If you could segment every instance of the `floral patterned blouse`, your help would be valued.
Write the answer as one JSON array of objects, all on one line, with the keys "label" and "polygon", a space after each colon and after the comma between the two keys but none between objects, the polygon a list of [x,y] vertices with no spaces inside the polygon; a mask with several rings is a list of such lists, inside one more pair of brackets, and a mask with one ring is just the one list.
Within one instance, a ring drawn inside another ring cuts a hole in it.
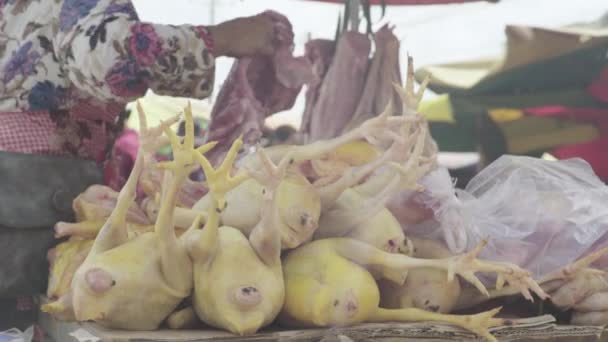
[{"label": "floral patterned blouse", "polygon": [[63,155],[103,161],[114,138],[117,118],[127,103],[145,94],[148,88],[161,95],[205,98],[211,93],[214,81],[214,58],[212,54],[212,41],[204,26],[184,25],[160,25],[140,21],[130,0],[0,0],[0,150],[25,153]]}]

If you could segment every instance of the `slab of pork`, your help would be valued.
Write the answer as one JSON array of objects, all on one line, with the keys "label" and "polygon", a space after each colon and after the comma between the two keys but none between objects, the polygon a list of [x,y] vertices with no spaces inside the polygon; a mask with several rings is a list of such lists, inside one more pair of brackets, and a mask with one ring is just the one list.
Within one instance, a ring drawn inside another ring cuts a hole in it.
[{"label": "slab of pork", "polygon": [[401,113],[400,102],[396,93],[393,89],[393,84],[402,84],[400,67],[399,62],[399,52],[400,44],[398,39],[387,24],[374,34],[375,48],[374,54],[367,75],[364,88],[357,106],[350,121],[343,131],[344,133],[358,126],[366,120],[375,116],[384,110],[390,98],[393,97],[393,101],[396,113]]},{"label": "slab of pork", "polygon": [[333,60],[319,90],[319,95],[310,115],[308,138],[308,143],[319,140],[332,138],[338,136],[351,118],[357,106],[363,90],[369,62],[371,43],[366,35],[353,31],[343,33],[338,42]]},{"label": "slab of pork", "polygon": [[214,165],[222,159],[235,139],[242,135],[245,149],[256,144],[261,137],[265,119],[269,116],[292,107],[303,85],[312,82],[313,78],[312,68],[307,58],[303,57],[296,58],[292,55],[293,47],[293,41],[278,47],[274,56],[256,56],[238,59],[234,63],[230,72],[219,93],[211,113],[211,121],[205,139],[207,141],[219,141],[218,145],[206,155]]},{"label": "slab of pork", "polygon": [[306,84],[307,88],[305,96],[305,106],[299,131],[302,136],[304,141],[307,141],[310,130],[310,126],[315,106],[318,100],[322,83],[334,57],[335,47],[335,41],[324,39],[314,39],[306,43],[305,48],[305,55],[309,60],[312,66],[312,70],[315,76],[312,82]]}]

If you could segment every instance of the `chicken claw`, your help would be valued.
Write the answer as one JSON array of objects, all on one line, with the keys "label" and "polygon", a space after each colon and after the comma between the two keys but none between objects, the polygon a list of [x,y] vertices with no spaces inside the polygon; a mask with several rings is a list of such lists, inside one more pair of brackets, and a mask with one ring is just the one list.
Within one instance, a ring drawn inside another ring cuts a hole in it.
[{"label": "chicken claw", "polygon": [[203,156],[204,150],[202,147],[212,144],[214,146],[217,142],[212,142],[202,146],[192,154],[194,158],[202,167],[205,175],[211,196],[217,201],[217,209],[221,211],[225,208],[227,204],[225,198],[226,193],[248,178],[249,176],[246,172],[242,172],[234,176],[231,176],[232,167],[243,142],[241,136],[233,142],[233,143],[220,166],[215,170],[208,159]]},{"label": "chicken claw", "polygon": [[[591,264],[608,252],[608,246],[597,250],[578,260],[541,278],[540,283],[545,290],[551,293],[551,301],[558,307],[564,309],[574,309],[573,322],[585,315],[593,316],[587,312],[594,311],[605,311],[606,306],[606,292],[608,289],[608,279],[606,271],[590,268]],[[588,321],[586,317],[583,321]]]},{"label": "chicken claw", "polygon": [[179,142],[181,140],[173,130],[171,130],[169,126],[161,124],[161,127],[169,139],[172,147],[173,155],[173,160],[171,161],[158,163],[157,166],[162,169],[168,169],[173,171],[175,175],[178,175],[183,178],[190,173],[190,169],[194,163],[193,150],[201,154],[211,150],[218,142],[210,142],[194,149],[194,141],[192,113],[190,103],[185,111],[186,119],[186,134],[183,143]]},{"label": "chicken claw", "polygon": [[345,135],[355,135],[365,139],[372,145],[381,146],[383,141],[386,140],[386,134],[394,125],[403,124],[410,122],[419,122],[422,117],[417,115],[408,117],[402,116],[394,116],[394,105],[392,100],[390,99],[383,112],[377,116],[369,119],[364,122],[358,127]]},{"label": "chicken claw", "polygon": [[499,313],[502,307],[497,308],[473,315],[454,315],[437,313],[415,308],[393,309],[384,309],[380,308],[376,314],[372,317],[371,322],[376,322],[399,321],[408,322],[431,321],[448,323],[465,329],[475,333],[491,342],[497,342],[496,338],[489,332],[489,328],[500,326],[505,324],[507,320],[493,317]]},{"label": "chicken claw", "polygon": [[[163,131],[179,121],[182,114],[177,114],[160,123],[158,126],[152,128],[148,128],[145,112],[139,101],[136,101],[136,107],[140,124],[139,137],[139,141],[145,154],[144,159],[146,163],[151,159],[158,148],[169,143],[171,141],[167,137],[162,135]],[[190,108],[190,103],[188,103],[188,108]]]},{"label": "chicken claw", "polygon": [[[421,192],[425,189],[416,182],[429,172],[433,167],[432,158],[422,157],[426,139],[427,132],[427,127],[423,125],[417,130],[416,141],[411,151],[406,154],[407,160],[404,165],[403,165],[398,162],[392,162],[388,164],[398,170],[401,176],[399,181],[402,189],[412,189]],[[396,143],[399,139],[395,138]]]},{"label": "chicken claw", "polygon": [[608,253],[608,246],[595,251],[584,257],[562,268],[543,276],[539,282],[545,286],[551,288],[554,286],[548,286],[552,283],[556,284],[556,283],[574,279],[580,271],[592,274],[604,275],[607,273],[602,270],[589,268],[591,264],[607,253]]},{"label": "chicken claw", "polygon": [[293,160],[291,156],[294,153],[289,153],[284,156],[279,163],[278,166],[274,164],[266,152],[262,147],[258,147],[257,152],[263,167],[264,171],[249,169],[247,171],[249,175],[269,190],[270,191],[265,191],[265,197],[270,198],[281,182],[289,165],[293,164]]},{"label": "chicken claw", "polygon": [[426,77],[421,84],[417,92],[414,91],[414,85],[415,81],[413,59],[408,53],[408,67],[407,71],[406,84],[403,89],[399,84],[394,84],[394,88],[399,95],[403,104],[403,115],[415,114],[424,95],[424,93],[430,81],[431,77],[429,76]]},{"label": "chicken claw", "polygon": [[525,298],[532,301],[532,297],[530,293],[530,289],[543,299],[549,297],[531,277],[531,272],[525,270],[516,265],[501,262],[483,261],[476,258],[488,242],[484,240],[471,251],[463,255],[456,256],[447,259],[448,263],[447,272],[448,270],[448,280],[452,281],[456,273],[472,284],[482,293],[488,297],[490,296],[486,288],[476,276],[475,272],[497,272],[497,287],[507,282],[513,287],[517,289],[523,294]]}]

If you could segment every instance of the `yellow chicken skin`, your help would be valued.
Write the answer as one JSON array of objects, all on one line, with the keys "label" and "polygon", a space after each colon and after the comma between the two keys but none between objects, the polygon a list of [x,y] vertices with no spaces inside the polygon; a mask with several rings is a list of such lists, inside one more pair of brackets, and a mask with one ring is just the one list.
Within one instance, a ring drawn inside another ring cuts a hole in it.
[{"label": "yellow chicken skin", "polygon": [[[145,131],[146,132],[139,132],[139,138],[141,149],[144,154],[144,167],[139,182],[142,190],[147,196],[153,198],[160,192],[163,187],[166,189],[164,174],[163,170],[156,167],[157,161],[155,155],[160,147],[170,144],[170,139],[166,136],[161,136],[164,127],[158,126]],[[178,207],[185,207],[190,208],[199,199],[206,189],[203,184],[191,180],[187,177],[178,191],[176,202]],[[167,118],[164,122],[164,126],[170,127],[180,121],[181,115],[180,114]],[[140,103],[136,103],[137,112],[145,113]],[[181,228],[188,228],[189,224]],[[154,215],[153,219],[157,218]]]},{"label": "yellow chicken skin", "polygon": [[[375,155],[379,152],[364,140],[377,143],[391,126],[409,121],[416,122],[419,118],[391,117],[387,112],[379,116],[368,120],[355,130],[334,139],[316,142],[312,144],[299,146],[275,146],[267,149],[267,153],[273,162],[278,162],[287,154],[291,155],[292,161],[285,178],[276,191],[279,198],[280,224],[283,249],[290,249],[310,240],[318,225],[321,208],[334,202],[343,190],[357,184],[374,169],[363,163],[367,160],[371,160],[370,156],[356,156],[355,150]],[[248,236],[261,217],[262,186],[254,179],[250,179],[225,194],[227,206],[220,215],[220,223],[239,229]],[[344,172],[341,178],[325,186],[312,186],[300,167],[302,163],[333,155],[354,165],[362,165],[356,170],[350,169]],[[176,210],[175,218],[177,226],[189,226],[194,220],[196,216],[206,212],[212,205],[211,195],[208,193],[189,210],[182,208]],[[255,170],[263,166],[252,153],[240,160],[239,169]]]},{"label": "yellow chicken skin", "polygon": [[[91,186],[74,199],[72,206],[75,214],[76,222],[58,222],[54,228],[56,238],[71,236],[83,238],[94,238],[105,223],[116,206],[119,193],[107,186],[96,184]],[[163,170],[154,167],[154,154],[157,147],[168,142],[168,138],[161,135],[165,126],[169,127],[179,120],[180,114],[170,118],[161,125],[148,129],[140,130],[138,138],[140,145],[139,152],[143,153],[144,164],[142,174],[151,171],[162,178]],[[130,234],[134,235],[140,232],[151,231],[153,226],[151,219],[137,203],[132,203],[129,208],[126,219],[129,226]],[[138,115],[145,118],[145,113],[140,103],[137,102]],[[140,185],[145,182],[142,175],[139,179]],[[142,125],[147,126],[146,121]]]},{"label": "yellow chicken skin", "polygon": [[[218,170],[213,170],[211,164],[202,156],[197,156],[206,175],[212,196],[215,200],[215,206],[209,210],[207,222],[202,230],[187,231],[189,248],[194,264],[194,283],[193,304],[195,313],[203,322],[239,335],[250,335],[274,321],[283,304],[284,290],[282,268],[280,256],[281,250],[277,188],[281,184],[289,162],[288,157],[282,160],[277,168],[269,159],[260,148],[257,153],[264,162],[264,171],[251,170],[247,171],[264,187],[259,191],[263,195],[262,218],[252,231],[248,239],[240,230],[227,226],[218,227],[218,215],[222,207],[217,199],[223,192],[237,185],[241,181],[232,179],[229,175],[231,166],[242,143],[239,138],[232,146],[225,160]],[[175,315],[188,315],[190,309],[185,309]],[[176,321],[180,319],[173,315],[169,320]],[[224,182],[232,185],[222,186]]]},{"label": "yellow chicken skin", "polygon": [[310,161],[310,167],[313,172],[315,186],[320,186],[331,183],[331,181],[339,179],[341,175],[352,167],[361,166],[371,162],[381,156],[381,149],[366,141],[358,140],[341,145],[330,152]]},{"label": "yellow chicken skin", "polygon": [[284,325],[290,327],[327,327],[344,326],[367,322],[408,321],[440,321],[463,327],[492,341],[496,341],[487,329],[504,323],[502,319],[492,317],[500,310],[497,309],[471,316],[446,315],[413,308],[397,309],[384,309],[379,307],[380,295],[378,287],[369,271],[373,271],[398,284],[403,284],[407,270],[418,268],[432,268],[448,271],[448,279],[453,279],[456,273],[476,286],[480,291],[487,293],[486,289],[476,277],[474,272],[494,272],[513,286],[524,291],[530,288],[544,298],[544,293],[530,277],[530,273],[514,265],[481,261],[475,258],[482,249],[483,243],[470,253],[445,259],[415,259],[402,254],[387,253],[357,240],[345,238],[335,238],[314,241],[289,252],[283,260],[283,265],[285,284],[285,303],[278,320]]},{"label": "yellow chicken skin", "polygon": [[[138,179],[143,169],[143,153],[138,153],[134,167],[125,185],[119,194],[117,204],[109,218],[97,236],[89,254],[74,276],[70,293],[56,302],[43,306],[43,311],[54,313],[65,312],[71,304],[76,320],[81,321],[92,320],[106,327],[130,330],[154,330],[172,312],[182,299],[190,295],[192,284],[192,265],[183,242],[176,237],[172,221],[172,214],[175,206],[177,190],[187,175],[189,168],[193,163],[192,155],[194,142],[192,116],[189,106],[186,111],[186,135],[183,146],[178,137],[167,126],[163,127],[173,146],[174,160],[158,166],[171,170],[172,175],[169,187],[163,197],[163,201],[153,232],[144,233],[128,241],[126,229],[126,214],[134,198]],[[141,130],[146,132],[145,117],[140,113]],[[208,144],[198,148],[202,152],[209,150],[215,144]]]},{"label": "yellow chicken skin", "polygon": [[[395,90],[400,96],[403,111],[400,117],[404,120],[401,125],[392,125],[383,135],[393,140],[392,147],[382,153],[385,159],[377,158],[381,163],[377,164],[364,181],[342,191],[335,202],[323,206],[318,228],[314,236],[315,240],[331,237],[350,237],[370,244],[385,251],[395,253],[409,253],[408,242],[398,221],[385,205],[395,194],[402,190],[422,191],[424,189],[416,182],[433,168],[436,156],[432,149],[430,155],[425,156],[429,142],[428,126],[423,117],[415,112],[426,86],[425,82],[416,93],[413,87],[413,75],[409,75],[405,88],[395,85]],[[390,100],[380,117],[391,115],[395,112],[393,104]],[[376,142],[376,146],[382,146],[384,142]]]},{"label": "yellow chicken skin", "polygon": [[[294,248],[310,238],[318,226],[318,219],[320,215],[321,207],[319,194],[306,178],[299,173],[291,171],[287,173],[277,190],[280,215],[279,220],[282,248]],[[239,186],[226,194],[227,207],[220,213],[220,221],[224,225],[236,228],[248,237],[260,219],[263,205],[262,192],[263,187],[256,179],[248,179]],[[192,209],[199,211],[207,211],[212,205],[212,196],[205,196]]]},{"label": "yellow chicken skin", "polygon": [[[75,272],[85,259],[89,252],[93,244],[93,240],[82,240],[73,238],[59,244],[52,250],[48,253],[53,256],[49,258],[49,279],[47,289],[47,298],[54,300],[66,295],[70,291],[72,278]],[[70,318],[73,319],[73,315],[69,314]]]},{"label": "yellow chicken skin", "polygon": [[[60,238],[68,236],[83,239],[94,239],[97,235],[105,223],[105,221],[96,220],[94,221],[86,221],[73,223],[65,222],[58,222],[55,226],[55,238]],[[153,231],[154,226],[151,224],[140,224],[132,222],[126,222],[128,237],[133,237],[144,232]]]},{"label": "yellow chicken skin", "polygon": [[[75,213],[76,222],[57,222],[54,227],[55,234],[55,238],[60,238],[68,236],[73,236],[86,239],[94,239],[101,228],[105,223],[116,205],[118,194],[119,193],[106,186],[102,185],[92,185],[73,200],[73,209]],[[129,231],[140,231],[152,227],[152,223],[146,214],[136,203],[132,203],[128,211],[126,220],[129,226]]]},{"label": "yellow chicken skin", "polygon": [[[370,244],[385,251],[395,253],[405,253],[409,251],[407,241],[400,224],[385,206],[386,201],[395,193],[403,189],[420,190],[417,180],[429,170],[431,164],[426,159],[421,157],[425,142],[426,126],[421,122],[417,122],[418,126],[412,133],[410,123],[406,124],[398,136],[389,131],[388,135],[393,137],[393,144],[383,155],[374,162],[367,164],[374,170],[389,164],[393,168],[399,169],[401,173],[397,172],[373,174],[362,183],[343,191],[332,205],[324,206],[319,223],[319,227],[315,233],[314,239],[321,239],[331,237],[350,237]],[[380,189],[377,193],[369,194],[371,188]],[[390,103],[385,112],[392,112]],[[399,164],[405,161],[404,165]]]},{"label": "yellow chicken skin", "polygon": [[[99,224],[95,221],[86,221],[81,223],[64,223],[68,226],[62,231],[67,235],[71,235],[70,239],[59,244],[54,248],[49,251],[49,280],[47,288],[47,298],[55,300],[67,294],[70,290],[73,277],[76,271],[84,261],[92,247],[95,238],[103,223]],[[128,222],[127,225],[127,240],[130,240],[141,234],[154,231],[154,226],[150,225],[140,225]],[[76,320],[71,311],[62,317],[55,317],[67,320]],[[178,237],[185,231],[176,227],[176,234]]]},{"label": "yellow chicken skin", "polygon": [[[119,193],[107,186],[95,184],[89,187],[75,198],[73,202],[73,208],[77,222],[94,221],[101,221],[103,223],[109,216],[116,205]],[[127,221],[142,224],[151,224],[144,211],[138,207],[134,202],[129,208],[127,216]]]},{"label": "yellow chicken skin", "polygon": [[[441,313],[450,313],[455,306],[461,293],[460,281],[448,281],[447,272],[443,270],[428,268],[411,269],[404,284],[400,285],[385,279],[378,280],[381,297],[380,305],[382,308],[393,309],[414,307],[423,310]],[[436,241],[416,238],[411,238],[413,250],[412,256],[417,258],[432,259],[446,258],[452,256],[448,249]]]}]

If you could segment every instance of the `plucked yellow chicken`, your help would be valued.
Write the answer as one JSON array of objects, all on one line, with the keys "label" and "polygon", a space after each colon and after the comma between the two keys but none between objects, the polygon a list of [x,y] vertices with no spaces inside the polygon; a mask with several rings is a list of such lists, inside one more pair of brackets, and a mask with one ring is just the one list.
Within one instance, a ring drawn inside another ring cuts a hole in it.
[{"label": "plucked yellow chicken", "polygon": [[[277,189],[276,194],[279,199],[280,216],[278,223],[280,227],[279,231],[283,248],[293,248],[299,245],[313,234],[317,227],[321,208],[319,194],[306,178],[298,172],[289,171]],[[220,215],[220,220],[223,225],[230,226],[240,230],[247,236],[251,233],[263,215],[262,185],[255,179],[248,179],[239,186],[226,194],[227,206]],[[192,208],[197,211],[206,211],[213,206],[213,200],[210,195],[206,195]],[[183,209],[175,213],[183,218],[188,215]]]},{"label": "plucked yellow chicken", "polygon": [[[163,201],[153,232],[144,233],[128,240],[125,227],[127,212],[134,199],[138,179],[142,171],[144,153],[138,153],[134,167],[125,185],[119,194],[116,206],[97,236],[89,254],[73,277],[71,291],[57,301],[43,306],[42,310],[53,314],[73,310],[76,320],[81,321],[92,320],[106,327],[133,330],[154,330],[176,307],[185,297],[189,296],[192,288],[192,264],[182,240],[176,237],[172,217],[178,189],[186,177],[193,162],[194,142],[192,116],[189,106],[186,111],[186,136],[182,145],[177,136],[167,126],[163,127],[165,132],[170,138],[174,154],[173,161],[158,165],[172,171],[165,176],[171,176],[168,188],[162,197]],[[200,147],[199,151],[203,153],[212,148],[214,144],[208,144]]]},{"label": "plucked yellow chicken", "polygon": [[[166,187],[164,172],[155,166],[157,162],[155,155],[158,149],[170,143],[170,139],[166,136],[159,136],[162,132],[162,127],[159,126],[145,132],[139,132],[139,140],[144,152],[144,167],[139,182],[142,190],[147,195],[149,199],[154,199],[157,194],[161,192],[161,188]],[[203,196],[207,189],[203,183],[193,181],[187,177],[182,185],[179,189],[176,196],[176,202],[178,207],[191,208],[194,203]],[[180,121],[181,114],[176,115],[168,118],[163,122],[165,126],[169,127]],[[137,102],[135,107],[139,113],[144,113],[141,103]],[[191,225],[189,224],[182,228],[186,228]],[[158,210],[158,205],[154,208]],[[156,215],[152,218],[155,219]]]},{"label": "plucked yellow chicken", "polygon": [[421,175],[428,171],[429,165],[421,156],[426,131],[423,125],[412,135],[415,140],[413,144],[405,136],[397,136],[392,146],[385,152],[386,158],[382,164],[374,168],[378,168],[389,162],[397,162],[407,158],[405,177],[402,177],[398,174],[383,187],[378,187],[374,195],[368,196],[371,187],[377,187],[380,178],[385,178],[386,174],[372,175],[361,184],[344,190],[333,204],[323,208],[318,229],[315,234],[314,239],[321,239],[331,237],[351,237],[370,244],[383,250],[394,253],[400,252],[405,253],[410,249],[400,224],[389,211],[385,208],[384,204],[390,196],[401,188],[408,188],[416,190],[418,186],[416,182]]},{"label": "plucked yellow chicken", "polygon": [[[71,237],[66,241],[62,242],[48,252],[49,266],[49,280],[47,288],[47,297],[52,300],[56,300],[69,292],[73,276],[76,271],[84,261],[92,247],[95,238],[115,208],[118,198],[118,192],[106,186],[100,185],[92,185],[74,199],[73,207],[77,222],[59,222],[54,226],[56,238]],[[164,127],[172,124],[178,117],[172,118],[158,127],[147,129],[145,114],[138,102],[138,114],[142,127],[139,138],[142,145],[144,163],[152,161],[153,149],[149,146],[154,146],[153,142],[158,139]],[[127,213],[126,220],[127,238],[131,239],[140,234],[154,230],[154,226],[144,212],[136,203],[132,203]],[[70,308],[63,316],[56,313],[55,317],[67,320],[75,320],[73,312]],[[177,230],[178,236],[181,230]]]},{"label": "plucked yellow chicken", "polygon": [[[417,118],[392,117],[387,113],[368,120],[355,130],[334,139],[316,142],[312,144],[299,146],[276,146],[266,149],[270,159],[276,163],[289,153],[293,161],[276,192],[279,199],[279,222],[283,249],[294,248],[311,238],[318,226],[318,221],[322,208],[334,202],[342,191],[358,183],[366,176],[374,170],[373,166],[366,165],[366,161],[373,161],[380,153],[372,144],[362,142],[366,139],[375,142],[381,140],[382,135],[394,125],[408,121],[415,122]],[[249,235],[261,218],[262,207],[261,183],[254,179],[249,179],[225,194],[228,205],[220,215],[220,223],[236,228]],[[320,170],[319,176],[332,178],[332,183],[313,186],[307,177],[309,173],[304,169],[316,164],[310,161],[320,161],[327,169],[333,162],[326,159],[336,157],[339,164],[351,164],[336,180],[333,174],[327,174]],[[201,212],[206,212],[213,204],[212,196],[208,193],[189,210],[182,208],[176,208],[175,219],[178,226],[189,226]],[[258,169],[262,166],[257,157],[252,153],[240,160],[239,169]]]},{"label": "plucked yellow chicken", "polygon": [[481,292],[488,293],[485,288],[473,273],[478,272],[496,272],[501,282],[505,281],[522,291],[526,291],[530,288],[544,298],[544,293],[530,277],[530,272],[524,271],[515,265],[480,261],[476,258],[484,243],[468,254],[442,259],[417,259],[401,254],[387,253],[368,244],[350,238],[331,238],[311,242],[289,252],[283,260],[283,266],[285,281],[285,304],[278,320],[287,327],[327,327],[344,326],[367,322],[410,321],[437,321],[449,323],[469,330],[492,341],[497,341],[488,331],[490,327],[502,325],[505,321],[493,317],[501,309],[497,309],[470,316],[447,315],[414,308],[394,309],[380,308],[380,293],[376,282],[370,271],[380,275],[398,284],[403,284],[408,270],[418,268],[432,268],[447,271],[449,280],[453,280],[455,273],[475,285]]},{"label": "plucked yellow chicken", "polygon": [[[281,241],[279,227],[279,198],[276,191],[281,183],[289,163],[289,155],[282,160],[277,168],[260,148],[257,153],[263,161],[262,170],[247,170],[263,188],[259,190],[263,197],[262,210],[262,218],[252,231],[248,238],[239,230],[229,226],[218,227],[218,217],[222,207],[219,198],[227,191],[236,186],[239,182],[229,178],[230,168],[242,143],[239,139],[232,146],[225,160],[218,170],[214,170],[209,162],[201,155],[197,156],[205,173],[214,205],[208,212],[207,222],[202,230],[193,230],[186,233],[194,263],[194,289],[192,301],[196,315],[204,322],[212,326],[226,330],[239,335],[248,335],[256,333],[259,329],[273,322],[282,307],[284,298],[284,287],[281,260]],[[188,308],[175,314],[192,318],[191,314],[186,313],[193,309]],[[174,324],[179,319],[171,317],[168,324]]]},{"label": "plucked yellow chicken", "polygon": [[[91,186],[73,200],[73,206],[76,222],[59,222],[54,226],[56,238],[71,236],[88,239],[94,239],[116,206],[119,193],[107,186],[96,184]],[[143,185],[147,182],[143,175],[151,172],[162,178],[163,170],[157,169],[154,154],[156,149],[167,141],[167,137],[162,136],[163,129],[172,125],[179,120],[180,115],[172,116],[157,127],[148,128],[145,113],[140,103],[137,101],[137,112],[141,125],[138,137],[140,147],[138,151],[143,154],[143,160],[142,177],[139,177],[139,185]],[[152,218],[134,201],[130,206],[126,217],[129,233],[134,235],[153,229]]]},{"label": "plucked yellow chicken", "polygon": [[[404,166],[405,173],[400,175],[398,169],[385,164],[377,165],[367,178],[361,183],[343,190],[335,202],[323,206],[318,228],[313,238],[320,239],[331,237],[351,237],[370,244],[383,250],[394,253],[408,253],[411,249],[400,224],[385,205],[395,194],[402,190],[420,191],[424,189],[416,182],[434,167],[436,156],[433,142],[429,140],[428,126],[424,118],[415,112],[423,95],[428,81],[423,83],[419,90],[415,93],[413,70],[409,71],[405,87],[393,86],[400,97],[402,112],[400,116],[404,120],[402,124],[394,124],[384,132],[385,137],[392,137],[394,141],[393,146],[402,146],[387,160]],[[396,111],[390,99],[380,117],[391,115]],[[379,137],[375,144],[381,146],[387,144]]]}]

